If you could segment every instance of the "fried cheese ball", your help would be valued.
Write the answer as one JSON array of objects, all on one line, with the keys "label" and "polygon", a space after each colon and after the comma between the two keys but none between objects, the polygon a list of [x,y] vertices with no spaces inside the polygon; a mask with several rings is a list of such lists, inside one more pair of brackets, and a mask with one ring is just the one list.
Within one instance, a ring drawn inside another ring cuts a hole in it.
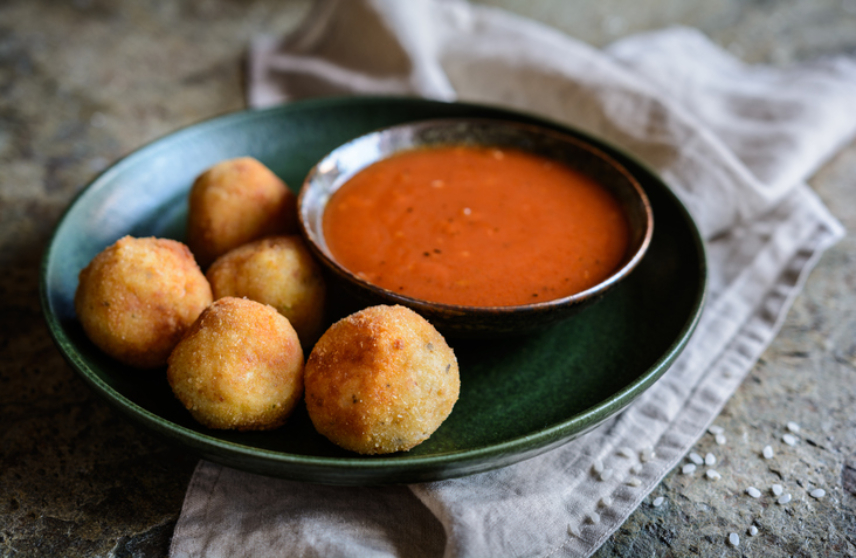
[{"label": "fried cheese ball", "polygon": [[206,275],[211,285],[215,300],[226,296],[243,297],[272,306],[289,320],[305,347],[310,348],[322,333],[326,292],[325,282],[320,268],[299,236],[276,236],[249,243],[228,252],[216,260],[208,270]]},{"label": "fried cheese ball", "polygon": [[210,428],[244,430],[271,430],[284,424],[303,394],[303,353],[297,336],[287,319],[271,307],[246,299],[227,297],[216,301],[202,313],[169,357],[167,377],[174,394],[198,422]]},{"label": "fried cheese ball", "polygon": [[267,236],[279,234],[291,234],[297,232],[296,196],[274,173],[254,158],[244,157],[220,162],[197,177],[190,191],[187,224],[187,243],[200,265],[204,268],[211,264],[216,258],[230,250],[248,242]]},{"label": "fried cheese ball", "polygon": [[152,368],[165,365],[169,354],[198,316],[212,301],[212,293],[208,283],[187,246],[174,240],[152,238],[135,238],[126,236],[102,251],[79,273],[79,282],[74,299],[76,311],[85,332],[96,346],[119,361],[137,368]]},{"label": "fried cheese ball", "polygon": [[339,446],[363,454],[383,454],[409,450],[429,438],[449,415],[459,395],[460,385],[458,365],[455,355],[442,336],[429,322],[415,312],[405,307],[380,305],[364,309],[337,322],[327,330],[312,350],[305,369],[306,404],[309,415],[317,431]]}]

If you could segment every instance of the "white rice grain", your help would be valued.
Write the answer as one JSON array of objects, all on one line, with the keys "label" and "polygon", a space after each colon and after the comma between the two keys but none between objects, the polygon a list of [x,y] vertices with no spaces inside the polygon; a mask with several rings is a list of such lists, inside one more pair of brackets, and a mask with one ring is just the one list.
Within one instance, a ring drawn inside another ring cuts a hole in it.
[{"label": "white rice grain", "polygon": [[763,448],[762,454],[765,459],[771,459],[774,455],[773,448],[769,445],[768,445]]},{"label": "white rice grain", "polygon": [[599,477],[601,481],[605,482],[611,479],[615,471],[611,468],[606,468],[600,473]]},{"label": "white rice grain", "polygon": [[761,495],[761,491],[756,488],[752,486],[751,486],[746,489],[746,492],[750,497],[755,498],[759,498]]},{"label": "white rice grain", "polygon": [[631,466],[629,470],[631,474],[636,475],[640,474],[641,473],[643,469],[643,465],[640,463],[638,463]]},{"label": "white rice grain", "polygon": [[709,432],[714,435],[719,435],[724,433],[724,429],[720,426],[716,425],[712,425],[708,428],[708,432]]},{"label": "white rice grain", "polygon": [[624,483],[627,485],[633,487],[639,487],[642,483],[642,482],[639,478],[635,477],[631,477]]},{"label": "white rice grain", "polygon": [[783,505],[787,504],[791,501],[792,497],[790,493],[786,493],[784,494],[778,498],[777,503],[781,505]]},{"label": "white rice grain", "polygon": [[688,455],[688,457],[694,464],[698,465],[702,465],[704,462],[703,458],[697,453],[693,452]]},{"label": "white rice grain", "polygon": [[791,421],[789,421],[786,426],[789,431],[795,434],[800,432],[801,429],[799,424],[795,422]]},{"label": "white rice grain", "polygon": [[726,444],[727,440],[727,439],[723,434],[719,434],[715,436],[715,440],[717,444],[718,445],[722,445]]},{"label": "white rice grain", "polygon": [[654,449],[650,447],[648,447],[640,451],[640,461],[645,462],[652,461],[656,456]]},{"label": "white rice grain", "polygon": [[617,453],[621,456],[628,459],[632,459],[635,455],[634,451],[630,448],[625,446],[620,448],[619,449]]},{"label": "white rice grain", "polygon": [[568,523],[568,527],[567,530],[568,534],[577,538],[581,538],[581,534],[579,528],[573,524]]},{"label": "white rice grain", "polygon": [[758,529],[755,525],[751,525],[748,530],[748,534],[753,537],[757,535],[758,533]]},{"label": "white rice grain", "polygon": [[783,487],[779,484],[772,484],[771,489],[772,493],[776,496],[780,496],[783,492]]},{"label": "white rice grain", "polygon": [[705,456],[704,461],[705,465],[710,466],[715,465],[717,460],[715,456],[715,455],[711,453],[707,453]]},{"label": "white rice grain", "polygon": [[696,470],[697,466],[693,463],[688,463],[683,466],[681,470],[682,474],[688,475],[693,474]]},{"label": "white rice grain", "polygon": [[593,462],[592,467],[592,471],[596,474],[600,474],[602,473],[604,469],[604,465],[601,459],[597,459]]},{"label": "white rice grain", "polygon": [[608,508],[612,505],[613,501],[610,496],[604,496],[600,498],[598,502],[598,506],[602,508]]},{"label": "white rice grain", "polygon": [[662,505],[665,500],[664,496],[659,496],[652,501],[652,506],[654,507],[658,507]]},{"label": "white rice grain", "polygon": [[717,471],[713,469],[707,469],[706,474],[707,478],[711,480],[717,480],[721,479],[721,474]]},{"label": "white rice grain", "polygon": [[826,491],[822,488],[818,488],[811,491],[810,494],[813,498],[817,499],[821,499],[822,498],[826,495]]},{"label": "white rice grain", "polygon": [[600,523],[600,518],[598,514],[596,513],[592,513],[586,516],[586,518],[588,523],[593,524],[591,525],[596,525]]},{"label": "white rice grain", "polygon": [[797,440],[793,435],[789,434],[784,434],[782,437],[782,441],[788,445],[791,446],[795,446],[797,442]]},{"label": "white rice grain", "polygon": [[735,533],[733,532],[728,535],[728,541],[731,546],[735,547],[739,546],[740,541],[739,536]]}]

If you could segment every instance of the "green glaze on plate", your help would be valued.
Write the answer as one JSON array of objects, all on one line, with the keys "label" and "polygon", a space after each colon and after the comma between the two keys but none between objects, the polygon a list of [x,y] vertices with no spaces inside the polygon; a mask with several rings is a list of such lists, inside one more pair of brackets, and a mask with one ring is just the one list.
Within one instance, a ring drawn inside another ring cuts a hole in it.
[{"label": "green glaze on plate", "polygon": [[[59,223],[42,261],[41,285],[43,310],[54,340],[67,361],[99,395],[136,424],[203,457],[242,470],[296,480],[348,485],[417,482],[457,477],[509,465],[566,443],[619,412],[655,382],[683,349],[698,320],[704,300],[706,272],[702,240],[688,213],[662,181],[631,157],[583,133],[527,115],[482,106],[404,98],[349,98],[306,101],[266,110],[235,113],[183,129],[136,151],[103,173],[74,200]],[[256,156],[296,190],[311,167],[336,146],[375,129],[416,120],[460,117],[505,119],[547,126],[588,141],[621,162],[643,186],[652,204],[656,227],[647,255],[631,275],[600,302],[567,321],[538,334],[496,341],[452,341],[461,369],[462,393],[450,417],[429,440],[406,453],[372,457],[360,456],[338,448],[315,432],[302,405],[283,428],[272,432],[246,433],[213,431],[196,424],[171,393],[163,370],[139,371],[123,366],[100,352],[85,336],[72,306],[78,273],[98,252],[126,234],[183,239],[187,192],[196,176],[218,161],[239,156]]]}]

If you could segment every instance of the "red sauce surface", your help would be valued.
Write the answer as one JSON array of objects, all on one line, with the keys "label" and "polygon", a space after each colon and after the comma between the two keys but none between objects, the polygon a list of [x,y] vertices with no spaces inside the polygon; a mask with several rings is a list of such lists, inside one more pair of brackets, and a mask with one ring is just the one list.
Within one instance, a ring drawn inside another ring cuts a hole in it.
[{"label": "red sauce surface", "polygon": [[609,192],[589,178],[561,164],[522,151],[467,147],[441,147],[404,152],[374,164],[355,175],[332,196],[324,215],[324,235],[334,259],[349,270],[376,285],[401,294],[430,301],[470,306],[509,306],[545,301],[572,295],[592,287],[610,275],[622,261],[629,242],[629,224],[619,204]]}]

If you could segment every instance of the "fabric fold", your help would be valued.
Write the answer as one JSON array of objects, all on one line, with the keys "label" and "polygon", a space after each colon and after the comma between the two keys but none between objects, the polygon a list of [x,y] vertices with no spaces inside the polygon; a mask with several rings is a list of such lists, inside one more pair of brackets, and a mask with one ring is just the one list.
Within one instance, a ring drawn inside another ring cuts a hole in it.
[{"label": "fabric fold", "polygon": [[[397,94],[486,103],[517,109],[583,129],[630,152],[661,175],[689,209],[706,239],[709,274],[708,302],[695,333],[676,363],[628,409],[577,440],[519,464],[467,477],[404,487],[368,488],[323,487],[264,478],[202,461],[191,483],[173,541],[171,556],[342,555],[379,556],[586,556],[594,552],[697,441],[776,334],[792,302],[819,256],[844,233],[804,180],[856,134],[856,61],[845,57],[785,68],[745,65],[692,29],[676,28],[629,37],[600,52],[551,28],[499,11],[454,0],[347,0],[324,0],[292,39],[258,39],[251,50],[248,100],[256,108],[311,96],[338,94]],[[609,476],[592,474],[595,463],[611,470]]]}]

